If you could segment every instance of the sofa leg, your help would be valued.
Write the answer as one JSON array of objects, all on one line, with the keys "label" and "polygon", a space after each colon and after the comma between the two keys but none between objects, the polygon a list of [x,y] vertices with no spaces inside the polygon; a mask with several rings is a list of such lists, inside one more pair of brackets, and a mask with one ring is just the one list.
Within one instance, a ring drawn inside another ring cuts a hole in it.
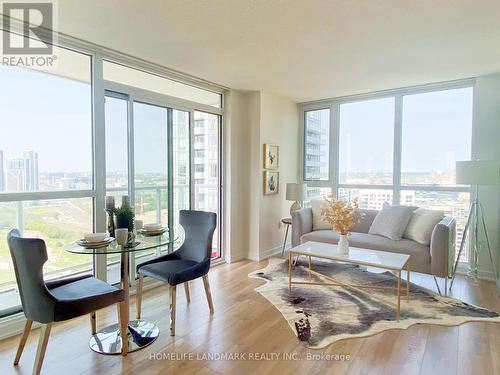
[{"label": "sofa leg", "polygon": [[433,275],[434,280],[437,288],[438,293],[441,295],[442,295],[439,285],[438,280],[437,282],[436,276]]}]

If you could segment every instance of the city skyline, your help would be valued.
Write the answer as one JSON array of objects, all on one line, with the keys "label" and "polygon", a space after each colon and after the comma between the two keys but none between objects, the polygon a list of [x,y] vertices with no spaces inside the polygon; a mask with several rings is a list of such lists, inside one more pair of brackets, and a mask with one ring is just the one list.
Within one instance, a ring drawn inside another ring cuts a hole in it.
[{"label": "city skyline", "polygon": [[4,158],[3,150],[0,150],[0,191],[12,192],[27,191],[37,191],[40,187],[40,180],[38,162],[38,153],[32,150],[28,150],[22,151],[20,157],[11,159],[7,161],[6,168],[4,165]]}]

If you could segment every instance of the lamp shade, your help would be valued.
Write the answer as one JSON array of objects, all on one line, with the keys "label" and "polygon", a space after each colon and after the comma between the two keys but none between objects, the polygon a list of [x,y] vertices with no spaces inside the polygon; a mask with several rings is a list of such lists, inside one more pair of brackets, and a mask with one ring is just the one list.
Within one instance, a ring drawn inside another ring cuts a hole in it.
[{"label": "lamp shade", "polygon": [[459,184],[482,185],[499,185],[499,161],[493,160],[474,160],[470,161],[456,161],[456,183]]},{"label": "lamp shade", "polygon": [[307,185],[304,183],[287,183],[286,186],[286,200],[293,201],[303,201],[305,197]]}]

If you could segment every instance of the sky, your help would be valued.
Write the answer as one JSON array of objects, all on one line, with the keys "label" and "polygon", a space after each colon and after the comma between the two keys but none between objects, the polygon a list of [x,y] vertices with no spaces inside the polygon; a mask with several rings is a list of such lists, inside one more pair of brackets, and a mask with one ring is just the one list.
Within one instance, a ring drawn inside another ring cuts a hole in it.
[{"label": "sky", "polygon": [[[39,153],[39,172],[90,172],[92,168],[91,99],[91,86],[87,83],[29,70],[0,66],[0,150],[4,151],[4,168],[10,159],[20,157],[22,150],[33,150]],[[447,91],[414,95],[404,97],[402,148],[402,172],[426,172],[437,169],[454,169],[455,160],[470,160],[472,109],[472,87]],[[341,143],[340,158],[341,172],[391,172],[392,166],[394,98],[385,98],[344,104],[340,109],[340,131]],[[137,103],[134,105],[136,157],[136,173],[163,173],[166,169],[166,109]],[[106,106],[106,133],[108,170],[124,171],[126,164],[126,130],[126,105],[118,99],[108,99]]]},{"label": "sky", "polygon": [[[402,151],[402,172],[429,172],[435,170],[454,170],[456,160],[470,160],[471,152],[472,112],[473,88],[463,88],[459,89],[404,96],[403,102]],[[340,151],[339,155],[340,173],[373,172],[392,172],[394,140],[394,98],[383,98],[349,103],[340,105]],[[328,117],[322,116],[322,121],[328,121]]]},{"label": "sky", "polygon": [[[38,152],[40,172],[90,172],[92,168],[91,86],[87,83],[29,70],[0,66],[0,141],[0,148],[4,153],[4,168],[8,167],[8,161],[21,156],[23,150],[32,150]],[[167,124],[166,109],[139,103],[134,105],[135,123],[135,157],[137,173],[166,173],[166,130]],[[107,97],[105,110],[106,122],[107,165],[108,171],[127,171],[127,108],[124,100]]]}]

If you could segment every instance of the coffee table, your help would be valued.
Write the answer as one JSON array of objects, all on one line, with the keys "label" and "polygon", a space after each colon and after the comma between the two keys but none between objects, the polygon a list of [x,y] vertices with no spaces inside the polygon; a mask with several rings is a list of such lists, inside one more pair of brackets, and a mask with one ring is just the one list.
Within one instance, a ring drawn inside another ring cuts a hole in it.
[{"label": "coffee table", "polygon": [[[397,320],[399,323],[400,315],[401,293],[401,272],[405,269],[407,273],[406,286],[406,296],[409,302],[410,293],[410,256],[406,254],[396,253],[352,247],[349,248],[349,254],[345,255],[339,254],[338,249],[336,244],[331,244],[311,241],[304,243],[289,250],[289,292],[293,284],[310,285],[318,285],[335,286],[356,288],[396,290],[397,301],[395,304],[388,302],[397,308]],[[361,285],[340,283],[333,278],[312,270],[311,261],[311,257],[331,260],[358,265],[375,267],[395,272],[397,273],[397,287],[393,287],[372,285]],[[309,261],[308,265],[309,275],[315,274],[328,280],[330,282],[296,281],[292,281],[292,260],[294,256],[300,256],[300,255],[308,257]]]}]

